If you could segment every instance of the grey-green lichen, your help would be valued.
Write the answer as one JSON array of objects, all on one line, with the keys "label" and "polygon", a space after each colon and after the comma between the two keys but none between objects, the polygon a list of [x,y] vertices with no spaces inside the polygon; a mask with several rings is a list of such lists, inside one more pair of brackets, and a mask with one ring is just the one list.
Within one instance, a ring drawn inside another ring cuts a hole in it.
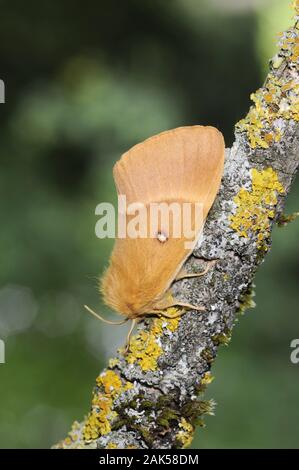
[{"label": "grey-green lichen", "polygon": [[253,284],[248,287],[246,291],[240,295],[239,300],[239,305],[237,313],[241,315],[243,315],[247,309],[255,308],[256,306],[254,299],[255,295],[254,286]]},{"label": "grey-green lichen", "polygon": [[288,215],[284,214],[282,214],[280,215],[277,220],[277,224],[279,227],[283,227],[287,225],[295,220],[299,217],[299,212],[295,212]]}]

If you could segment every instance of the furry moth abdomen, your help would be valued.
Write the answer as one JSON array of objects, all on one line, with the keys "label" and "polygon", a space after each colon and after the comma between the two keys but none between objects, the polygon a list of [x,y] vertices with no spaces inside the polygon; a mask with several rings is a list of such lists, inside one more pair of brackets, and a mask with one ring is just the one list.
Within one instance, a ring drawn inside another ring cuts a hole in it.
[{"label": "furry moth abdomen", "polygon": [[[177,201],[179,204],[201,202],[203,209],[203,220],[198,230],[200,234],[205,220],[218,192],[223,171],[225,146],[222,134],[214,127],[190,126],[167,131],[150,138],[126,152],[114,167],[113,173],[118,195],[126,195],[127,203],[140,202],[148,208],[151,203],[166,202],[170,204]],[[194,247],[186,248],[186,237],[175,238],[168,233],[163,233],[163,226],[154,238],[117,238],[111,256],[109,266],[101,281],[101,290],[105,303],[114,310],[128,318],[136,319],[148,314],[153,314],[179,303],[169,295],[169,288]]]}]

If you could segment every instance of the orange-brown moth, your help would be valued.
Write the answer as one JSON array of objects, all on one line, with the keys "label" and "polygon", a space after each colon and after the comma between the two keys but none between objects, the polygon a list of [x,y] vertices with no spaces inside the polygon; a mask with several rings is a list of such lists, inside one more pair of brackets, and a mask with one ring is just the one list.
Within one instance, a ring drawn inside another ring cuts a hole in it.
[{"label": "orange-brown moth", "polygon": [[[178,128],[158,134],[136,145],[123,155],[115,165],[113,171],[116,188],[119,195],[125,195],[128,203],[140,202],[148,207],[151,203],[156,202],[202,203],[203,211],[203,220],[197,232],[202,232],[204,222],[218,192],[223,172],[225,146],[223,136],[216,128],[208,126],[191,126]],[[161,228],[157,233],[155,238],[117,238],[110,259],[109,266],[101,280],[100,287],[105,303],[114,310],[129,319],[136,321],[149,314],[166,313],[168,307],[182,305],[190,308],[194,306],[176,301],[172,296],[169,289],[174,280],[189,276],[182,273],[182,266],[191,253],[194,246],[186,249],[184,236],[175,239]]]}]

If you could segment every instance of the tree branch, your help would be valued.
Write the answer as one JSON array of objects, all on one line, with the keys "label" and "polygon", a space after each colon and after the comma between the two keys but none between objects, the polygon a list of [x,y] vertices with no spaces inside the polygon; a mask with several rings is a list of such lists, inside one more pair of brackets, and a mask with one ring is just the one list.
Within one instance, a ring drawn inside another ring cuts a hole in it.
[{"label": "tree branch", "polygon": [[[119,352],[96,380],[90,412],[83,422],[74,424],[69,436],[55,447],[62,448],[161,448],[165,449],[187,447],[191,442],[195,425],[203,425],[202,416],[213,412],[213,402],[202,399],[202,395],[212,378],[210,370],[220,344],[228,344],[236,317],[247,308],[253,306],[251,286],[255,273],[270,248],[272,228],[281,217],[283,206],[299,165],[299,107],[298,103],[299,87],[298,65],[299,45],[297,16],[295,25],[282,35],[279,42],[279,51],[270,64],[270,71],[263,87],[252,95],[253,105],[245,118],[235,126],[235,141],[231,149],[227,149],[224,175],[220,191],[206,222],[203,241],[200,247],[196,248],[186,267],[190,272],[202,270],[208,260],[217,261],[204,278],[187,279],[176,282],[173,288],[175,297],[194,304],[207,306],[204,313],[190,311],[178,319],[159,318],[146,320],[139,325],[137,334],[132,338],[129,353]],[[298,16],[299,8],[297,0],[295,6]]]}]

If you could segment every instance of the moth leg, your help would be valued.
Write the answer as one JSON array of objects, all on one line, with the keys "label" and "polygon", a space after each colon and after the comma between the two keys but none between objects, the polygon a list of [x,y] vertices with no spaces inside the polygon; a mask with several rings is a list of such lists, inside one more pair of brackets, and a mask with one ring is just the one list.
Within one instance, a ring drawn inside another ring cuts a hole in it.
[{"label": "moth leg", "polygon": [[201,306],[197,306],[187,303],[177,301],[176,302],[174,298],[174,302],[172,305],[168,305],[168,307],[164,309],[166,310],[158,309],[153,311],[154,314],[161,315],[167,318],[173,319],[176,318],[180,317],[186,313],[186,310],[179,310],[172,313],[168,311],[168,308],[179,306],[177,307],[184,307],[185,309],[189,309],[193,310],[200,311],[200,312],[205,311],[205,307]]},{"label": "moth leg", "polygon": [[168,308],[177,306],[199,311],[201,311],[205,310],[205,308],[201,306],[196,306],[186,302],[180,301],[173,297],[173,295],[168,291],[162,299],[158,302],[157,302],[153,308],[153,312],[161,312],[161,311],[165,312]]},{"label": "moth leg", "polygon": [[172,305],[173,307],[177,306],[184,307],[188,309],[199,311],[204,311],[206,310],[205,307],[201,306],[196,306],[191,304],[178,301],[175,301],[174,299],[174,304]]},{"label": "moth leg", "polygon": [[132,319],[130,328],[127,335],[126,342],[124,348],[124,353],[126,354],[128,352],[130,345],[130,341],[132,333],[134,329],[134,328],[138,322],[138,320],[134,319]]},{"label": "moth leg", "polygon": [[[180,317],[186,313],[186,310],[182,309],[184,310],[177,311],[173,313],[171,313],[166,310],[154,310],[154,312],[153,313],[170,319],[174,319]],[[206,309],[203,307],[199,307],[186,303],[180,303],[178,304],[174,304],[177,306],[183,307],[194,310],[200,311],[204,311]]]},{"label": "moth leg", "polygon": [[213,267],[216,262],[215,260],[211,260],[213,261],[209,261],[206,267],[203,272],[197,273],[188,273],[185,268],[182,268],[177,275],[175,279],[175,281],[181,280],[187,278],[199,277],[203,276],[208,273],[211,268]]},{"label": "moth leg", "polygon": [[158,310],[154,311],[154,314],[165,317],[170,319],[174,319],[180,317],[186,313],[186,311],[185,310],[177,311],[174,313],[170,313],[165,310]]}]

